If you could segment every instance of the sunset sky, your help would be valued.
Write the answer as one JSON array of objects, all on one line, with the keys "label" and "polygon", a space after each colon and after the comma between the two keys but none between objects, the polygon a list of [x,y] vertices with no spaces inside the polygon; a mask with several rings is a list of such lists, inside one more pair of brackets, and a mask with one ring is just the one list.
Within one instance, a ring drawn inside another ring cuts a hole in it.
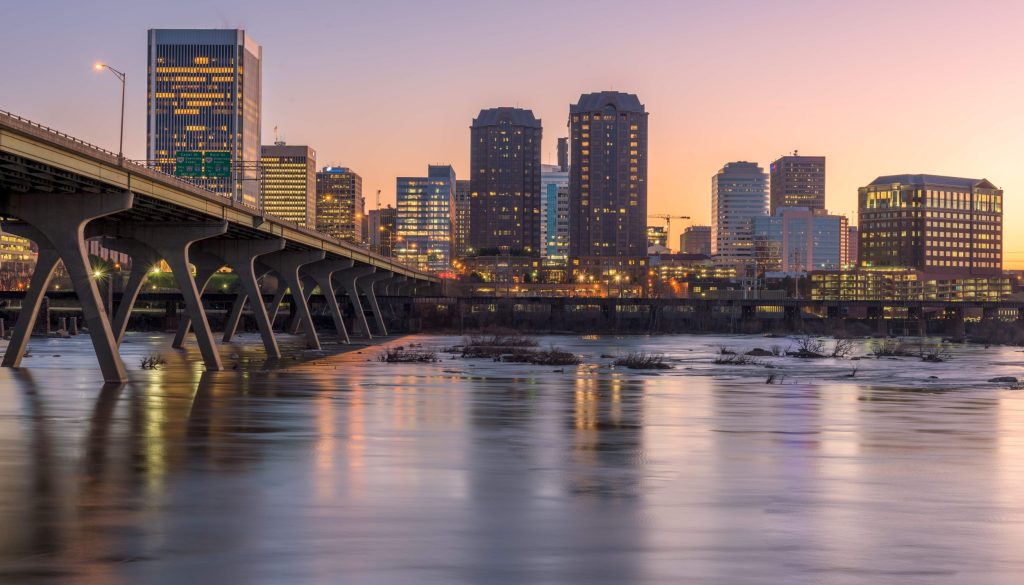
[{"label": "sunset sky", "polygon": [[146,31],[150,28],[244,28],[263,48],[263,143],[272,143],[275,125],[290,144],[309,144],[318,151],[318,163],[350,166],[362,175],[368,209],[373,207],[376,188],[382,189],[382,204],[395,201],[395,176],[424,174],[428,163],[452,163],[459,177],[468,177],[469,124],[481,108],[510,105],[531,108],[544,123],[544,162],[553,162],[556,138],[565,135],[568,108],[582,93],[610,89],[636,93],[649,110],[649,211],[693,216],[673,224],[672,247],[683,225],[710,222],[710,178],[725,162],[750,159],[766,167],[776,157],[793,150],[827,157],[827,207],[856,219],[856,189],[880,175],[907,172],[987,178],[1006,191],[1006,268],[1024,268],[1024,203],[1024,34],[1024,2],[914,0],[860,1],[618,1],[587,0],[300,2],[265,1],[6,2],[3,20],[26,25],[6,27],[0,39],[0,107],[110,149],[117,146],[119,87],[112,75],[91,70],[94,62],[103,60],[127,72],[126,156],[145,158],[145,85]]}]

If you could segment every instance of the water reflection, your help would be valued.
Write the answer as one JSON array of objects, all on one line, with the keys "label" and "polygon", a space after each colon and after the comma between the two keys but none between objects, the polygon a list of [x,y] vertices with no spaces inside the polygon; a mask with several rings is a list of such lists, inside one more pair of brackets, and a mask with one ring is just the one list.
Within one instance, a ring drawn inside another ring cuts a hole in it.
[{"label": "water reflection", "polygon": [[[1017,583],[1024,566],[1016,551],[1024,540],[1024,395],[1007,390],[935,389],[902,390],[882,385],[797,380],[769,386],[759,372],[705,376],[682,369],[651,376],[599,367],[563,372],[540,367],[458,360],[426,365],[379,364],[367,349],[279,370],[245,369],[204,374],[176,355],[164,370],[135,372],[127,387],[110,386],[58,367],[0,371],[0,577],[0,583],[179,583],[203,575],[203,581],[231,583],[571,583],[782,582]],[[634,345],[680,351],[678,344],[710,345],[703,337],[656,340],[562,340],[574,350],[596,355]],[[965,352],[957,369],[985,368],[990,356]]]}]

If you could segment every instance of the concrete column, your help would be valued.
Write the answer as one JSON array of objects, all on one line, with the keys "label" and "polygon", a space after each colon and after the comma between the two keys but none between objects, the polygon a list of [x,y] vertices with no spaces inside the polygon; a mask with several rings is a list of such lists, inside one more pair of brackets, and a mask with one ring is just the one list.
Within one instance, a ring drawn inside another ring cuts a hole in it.
[{"label": "concrete column", "polygon": [[[199,251],[193,246],[189,254],[190,263],[196,267],[196,273],[194,280],[200,296],[200,304],[202,294],[213,275],[224,266],[224,262],[216,257]],[[185,338],[190,331],[192,320],[188,313],[180,320],[179,325],[172,343],[172,348],[181,349],[184,345]]]},{"label": "concrete column", "polygon": [[[238,293],[232,306],[232,310],[225,324],[223,339],[224,342],[230,342],[236,331],[238,323],[240,322],[245,303],[249,299],[249,295],[244,290]],[[270,316],[267,307],[259,290],[258,281],[272,271],[271,269],[258,261],[253,262],[254,274],[257,281],[256,298],[267,316],[271,332],[273,331],[273,320]]]},{"label": "concrete column", "polygon": [[305,335],[308,349],[320,349],[319,341],[303,291],[299,274],[300,268],[311,263],[324,259],[326,253],[322,250],[297,251],[289,250],[282,250],[265,256],[261,258],[262,262],[277,272],[282,281],[279,285],[279,293],[286,286],[290,289],[292,299],[297,309],[299,319],[303,321],[306,328]]},{"label": "concrete column", "polygon": [[27,349],[28,341],[35,326],[36,319],[60,255],[43,237],[27,226],[19,226],[20,229],[4,225],[3,232],[31,239],[36,242],[38,249],[37,263],[27,290],[2,362],[3,367],[19,367]]},{"label": "concrete column", "polygon": [[[300,281],[303,292],[303,299],[308,308],[309,301],[316,287],[315,281],[310,277],[305,274],[305,266],[300,272]],[[290,334],[298,334],[301,328],[302,321],[298,318],[292,318],[286,325],[285,331]]]},{"label": "concrete column", "polygon": [[[85,227],[92,220],[130,209],[133,203],[132,192],[116,193],[6,193],[0,196],[0,214],[18,218],[37,230],[40,248],[46,247],[56,252],[64,264],[80,302],[82,310],[105,381],[118,383],[128,381],[127,372],[118,351],[107,314],[103,309],[102,300],[89,263],[85,240]],[[51,275],[42,274],[39,280],[43,290]],[[15,347],[11,362],[19,362],[22,355]],[[4,366],[9,361],[5,355]],[[44,263],[43,272],[48,272]],[[34,314],[27,319],[34,320]]]},{"label": "concrete column", "polygon": [[102,245],[107,248],[126,254],[132,258],[132,268],[120,302],[117,308],[112,324],[112,330],[118,346],[122,343],[131,313],[138,296],[152,267],[159,262],[160,258],[158,253],[151,247],[135,240],[125,239],[104,238]]},{"label": "concrete column", "polygon": [[247,298],[255,300],[250,305],[260,333],[268,358],[280,358],[280,352],[257,282],[258,275],[264,274],[270,269],[261,264],[257,267],[256,258],[283,250],[286,244],[283,239],[247,240],[216,238],[196,243],[197,249],[204,254],[217,258],[223,264],[229,266],[238,278],[241,289],[232,308],[232,312],[225,326],[224,340],[229,341],[236,328]]},{"label": "concrete column", "polygon": [[[174,275],[186,305],[186,314],[181,323],[186,330],[190,321],[195,330],[197,341],[207,369],[212,371],[224,369],[201,301],[201,286],[205,286],[212,259],[205,259],[204,266],[197,265],[197,279],[192,278],[190,251],[195,242],[224,234],[227,230],[227,222],[183,222],[179,223],[133,222],[118,227],[118,236],[134,239],[150,246],[168,263]],[[179,333],[184,329],[179,326]],[[198,287],[197,280],[201,283]]]},{"label": "concrete column", "polygon": [[389,279],[393,276],[393,273],[387,272],[377,272],[357,279],[357,283],[366,298],[374,317],[375,322],[379,335],[385,336],[388,334],[376,296],[375,287],[379,282]]},{"label": "concrete column", "polygon": [[364,266],[354,267],[339,273],[336,277],[346,291],[350,301],[354,308],[354,334],[359,335],[365,335],[367,339],[372,339],[372,335],[362,305],[356,283],[359,278],[372,274],[376,271],[375,267],[362,265]]},{"label": "concrete column", "polygon": [[344,343],[351,343],[342,318],[340,307],[337,301],[336,294],[332,277],[337,272],[351,268],[355,262],[350,259],[325,259],[303,267],[303,272],[319,287],[321,292],[324,296],[333,321],[338,340]]}]

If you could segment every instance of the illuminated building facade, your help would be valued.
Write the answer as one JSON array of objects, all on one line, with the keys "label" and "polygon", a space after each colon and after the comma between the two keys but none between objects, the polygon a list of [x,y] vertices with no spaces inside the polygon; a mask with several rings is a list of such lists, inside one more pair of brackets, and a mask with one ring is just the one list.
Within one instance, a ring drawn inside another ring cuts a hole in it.
[{"label": "illuminated building facade", "polygon": [[281,141],[272,145],[263,145],[261,156],[261,200],[264,213],[291,221],[301,226],[313,228],[316,224],[316,152],[308,146],[287,145]]},{"label": "illuminated building facade", "polygon": [[[551,165],[541,164],[541,234],[542,242],[541,255],[550,262],[564,263],[568,260],[569,248],[569,170],[559,165]],[[563,143],[560,138],[560,148]]]},{"label": "illuminated building facade", "polygon": [[817,270],[841,270],[848,262],[848,222],[846,216],[830,215],[803,207],[779,207],[772,215],[753,218],[755,248],[762,242],[770,242],[776,245],[759,248],[771,250],[769,257],[760,259],[772,264],[767,270],[780,270],[784,272],[807,272]]},{"label": "illuminated building facade", "polygon": [[657,247],[667,250],[668,236],[667,227],[662,226],[652,226],[648,225],[647,230],[648,248]]},{"label": "illuminated building facade", "polygon": [[252,208],[259,207],[258,164],[260,159],[261,47],[241,29],[151,29],[148,33],[148,85],[147,158],[165,173],[173,174],[175,154],[180,151],[228,152],[233,164],[230,178],[192,178],[188,180]]},{"label": "illuminated building facade", "polygon": [[680,253],[685,254],[699,254],[711,256],[711,226],[688,226],[680,236]]},{"label": "illuminated building facade", "polygon": [[886,267],[909,268],[951,276],[1000,275],[1002,270],[1002,246],[1003,192],[987,180],[927,175],[905,175],[880,176],[869,185],[859,189],[859,262],[861,267]]},{"label": "illuminated building facade", "polygon": [[471,208],[470,245],[476,253],[509,252],[514,255],[539,256],[541,244],[541,121],[535,117],[531,110],[509,107],[483,109],[472,122],[470,157],[471,166],[470,185]]},{"label": "illuminated building facade", "polygon": [[454,253],[456,258],[463,258],[470,254],[472,250],[470,242],[471,211],[470,180],[456,180],[455,201],[454,238]]},{"label": "illuminated building facade", "polygon": [[371,249],[387,257],[393,257],[397,234],[396,228],[397,210],[389,204],[386,208],[367,211],[367,242]]},{"label": "illuminated building facade", "polygon": [[1006,276],[948,276],[910,269],[888,268],[862,268],[845,272],[817,272],[811,274],[812,291],[811,296],[813,300],[837,300],[860,301],[883,300],[908,301],[994,301],[1008,298],[1013,293],[1011,279]]},{"label": "illuminated building facade", "polygon": [[770,213],[774,214],[780,207],[803,207],[813,210],[825,210],[826,165],[824,156],[802,156],[794,154],[780,158],[770,164]]},{"label": "illuminated building facade", "polygon": [[451,267],[454,236],[454,204],[456,184],[455,170],[449,165],[430,165],[427,177],[399,177],[396,181],[398,242],[396,248],[396,257],[408,265],[439,273],[449,271]]},{"label": "illuminated building facade", "polygon": [[359,175],[347,167],[324,167],[321,171],[316,173],[316,230],[336,238],[356,243],[364,242],[363,221],[365,201],[362,195],[362,181]]},{"label": "illuminated building facade", "polygon": [[752,229],[754,218],[766,216],[768,212],[767,176],[757,163],[740,161],[728,163],[712,178],[712,204],[711,253],[716,263],[723,265],[742,266],[753,264],[755,255]]},{"label": "illuminated building facade", "polygon": [[0,290],[22,290],[27,288],[36,264],[38,254],[29,240],[6,233],[0,232]]},{"label": "illuminated building facade", "polygon": [[647,136],[648,114],[636,95],[611,91],[582,95],[577,103],[571,106],[569,121],[571,159],[569,197],[570,254],[575,272],[596,269],[607,275],[623,270],[636,271],[645,267],[647,252]]}]

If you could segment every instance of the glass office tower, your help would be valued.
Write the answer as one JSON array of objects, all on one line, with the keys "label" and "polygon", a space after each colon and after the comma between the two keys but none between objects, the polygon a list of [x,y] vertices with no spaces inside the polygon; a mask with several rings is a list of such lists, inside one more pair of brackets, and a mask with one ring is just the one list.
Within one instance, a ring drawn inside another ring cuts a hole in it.
[{"label": "glass office tower", "polygon": [[396,179],[397,195],[397,232],[396,255],[399,260],[411,266],[440,273],[450,271],[454,240],[454,209],[456,178],[454,169],[448,165],[432,166],[428,167],[428,177],[400,177]]},{"label": "glass office tower", "polygon": [[150,29],[148,35],[148,83],[147,158],[162,171],[173,174],[176,153],[183,151],[228,152],[232,163],[230,176],[225,178],[196,177],[187,179],[254,209],[259,209],[258,163],[260,159],[261,47],[241,29]]},{"label": "glass office tower", "polygon": [[261,204],[264,213],[285,219],[304,227],[314,228],[316,224],[316,155],[314,149],[304,145],[288,145],[283,142],[279,142],[272,145],[263,145],[262,150]]}]

